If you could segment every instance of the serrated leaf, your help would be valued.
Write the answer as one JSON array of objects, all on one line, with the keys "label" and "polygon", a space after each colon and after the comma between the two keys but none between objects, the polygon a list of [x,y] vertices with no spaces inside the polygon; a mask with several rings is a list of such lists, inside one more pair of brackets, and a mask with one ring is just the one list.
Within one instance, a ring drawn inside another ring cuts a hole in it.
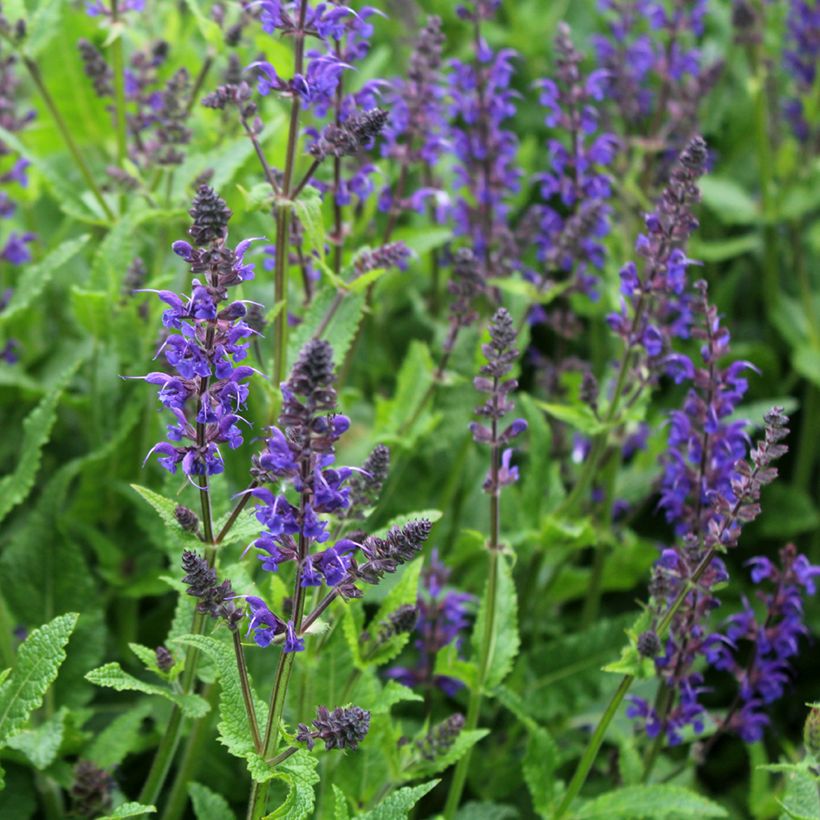
[{"label": "serrated leaf", "polygon": [[671,785],[653,784],[654,785],[631,786],[612,791],[582,805],[576,812],[576,818],[618,818],[658,820],[669,818],[695,817],[699,818],[728,817],[726,810],[716,803],[686,788]]},{"label": "serrated leaf", "polygon": [[151,695],[157,695],[167,699],[176,704],[186,717],[195,718],[203,717],[210,709],[209,705],[201,696],[191,693],[180,693],[168,687],[149,683],[141,680],[124,671],[117,662],[111,662],[87,673],[85,677],[90,682],[102,687],[111,688],[117,691],[136,691]]},{"label": "serrated leaf", "polygon": [[465,730],[460,732],[452,745],[444,754],[438,755],[431,761],[425,761],[413,766],[410,772],[411,776],[406,778],[407,780],[433,776],[443,772],[451,766],[456,764],[475,744],[489,734],[489,730],[485,729]]},{"label": "serrated leaf", "polygon": [[152,814],[157,812],[156,806],[130,801],[122,804],[113,810],[113,812],[101,818],[101,820],[118,820],[118,818],[136,817],[145,814]]},{"label": "serrated leaf", "polygon": [[96,339],[107,338],[110,332],[111,312],[111,299],[106,291],[98,290],[90,290],[73,285],[70,290],[70,301],[73,314],[80,326]]},{"label": "serrated leaf", "polygon": [[326,241],[321,197],[317,189],[309,187],[304,190],[293,204],[293,210],[301,223],[304,230],[304,253],[309,254],[316,251],[320,264],[324,259],[324,250]]},{"label": "serrated leaf", "polygon": [[534,403],[549,415],[567,424],[585,435],[593,436],[606,430],[606,425],[598,419],[587,404],[562,404],[539,401]]},{"label": "serrated leaf", "polygon": [[23,727],[32,712],[40,706],[47,690],[56,677],[59,669],[66,657],[65,647],[76,626],[79,616],[75,613],[67,613],[32,631],[19,648],[13,672],[0,689],[0,747],[10,737]]},{"label": "serrated leaf", "polygon": [[820,816],[820,794],[818,793],[817,778],[812,776],[806,771],[802,771],[797,767],[786,775],[786,789],[782,800],[778,801],[783,810],[780,818],[790,818],[790,820],[818,820]]},{"label": "serrated leaf", "polygon": [[194,813],[198,820],[236,820],[236,816],[223,796],[196,782],[188,784],[188,791],[191,798]]},{"label": "serrated leaf", "polygon": [[[497,562],[497,581],[494,625],[491,656],[487,668],[484,683],[485,690],[490,691],[500,684],[511,670],[520,645],[517,617],[517,596],[509,561],[504,555],[499,554],[496,558]],[[485,621],[487,616],[489,584],[482,598],[472,634],[473,658],[481,657],[481,645],[484,638]]]},{"label": "serrated leaf", "polygon": [[361,604],[358,602],[352,602],[345,608],[342,620],[342,630],[348,646],[354,666],[359,670],[364,670],[366,666],[361,654],[361,647],[360,638],[363,628],[363,613]]},{"label": "serrated leaf", "polygon": [[40,262],[26,267],[26,274],[19,281],[8,304],[0,314],[0,325],[5,324],[18,313],[25,311],[42,292],[56,271],[77,255],[90,238],[87,233],[76,238],[65,241],[50,253]]},{"label": "serrated leaf", "polygon": [[523,776],[529,790],[535,812],[539,815],[544,817],[548,816],[553,804],[555,785],[555,775],[558,759],[558,750],[554,740],[545,728],[538,726],[527,731],[529,735],[522,767]]},{"label": "serrated leaf", "polygon": [[61,33],[63,28],[61,19],[63,4],[63,0],[41,0],[35,11],[27,20],[27,35],[24,47],[26,54],[31,57],[36,57],[45,49],[54,37]]},{"label": "serrated leaf", "polygon": [[[321,337],[330,343],[333,348],[336,365],[341,365],[355,337],[364,315],[365,295],[352,293],[344,296],[339,306]],[[292,364],[304,344],[317,332],[336,296],[336,290],[325,287],[320,294],[315,298],[306,312],[301,323],[288,336],[288,362]]]},{"label": "serrated leaf", "polygon": [[202,548],[202,542],[193,534],[183,529],[177,521],[174,514],[177,503],[145,487],[135,484],[129,485],[157,512],[165,525],[169,536],[168,549],[177,561],[180,550],[188,549],[197,550]]},{"label": "serrated leaf", "polygon": [[384,714],[388,714],[394,705],[401,702],[414,701],[423,701],[423,697],[408,687],[403,685],[394,680],[388,680],[381,692],[378,698],[378,702],[372,707],[371,711],[373,715]]},{"label": "serrated leaf", "polygon": [[[220,742],[225,746],[231,754],[247,761],[248,769],[255,781],[262,782],[274,776],[275,772],[255,750],[250,732],[233,648],[213,637],[198,635],[185,635],[175,639],[179,643],[196,648],[210,659],[214,665],[220,684],[219,713],[218,729]],[[254,694],[257,721],[260,726],[264,726],[267,719],[267,707]]]},{"label": "serrated leaf", "polygon": [[274,771],[274,776],[286,782],[289,788],[288,794],[283,804],[265,817],[270,818],[287,818],[287,820],[302,820],[313,815],[315,803],[315,786],[320,779],[316,769],[318,760],[305,750],[300,750],[278,766]]},{"label": "serrated leaf", "polygon": [[347,798],[342,790],[337,785],[333,784],[334,802],[334,820],[349,820],[349,814]]},{"label": "serrated leaf", "polygon": [[[415,605],[418,597],[418,579],[423,564],[422,560],[417,559],[413,561],[403,569],[398,582],[390,591],[383,601],[370,623],[367,631],[375,638],[378,634],[381,622],[387,620],[389,615],[396,611],[401,606],[411,604]],[[410,633],[403,633],[392,637],[380,645],[376,652],[368,653],[366,644],[363,660],[366,666],[378,666],[386,664],[399,654],[410,639]]]},{"label": "serrated leaf", "polygon": [[143,722],[152,712],[151,704],[146,700],[129,707],[123,714],[117,717],[96,736],[92,744],[83,756],[94,763],[103,768],[111,768],[122,763],[126,756],[139,748],[141,727]]},{"label": "serrated leaf", "polygon": [[34,728],[21,731],[6,740],[6,745],[24,754],[36,769],[42,770],[51,765],[56,758],[64,736],[66,717],[69,709],[63,707],[43,723]]},{"label": "serrated leaf", "polygon": [[630,641],[627,645],[622,647],[619,659],[604,665],[603,671],[621,675],[630,675],[640,678],[650,678],[655,676],[655,665],[653,659],[641,656],[637,649],[638,637],[651,626],[651,613],[647,610],[643,610],[638,616],[634,623],[625,631]]},{"label": "serrated leaf", "polygon": [[61,375],[58,383],[49,394],[45,396],[24,421],[20,454],[14,472],[0,478],[0,523],[11,510],[25,499],[33,486],[39,468],[42,450],[49,438],[57,416],[57,407],[62,396],[64,386],[74,374],[86,356],[86,348],[83,348],[72,363]]},{"label": "serrated leaf", "polygon": [[434,780],[427,783],[412,787],[404,787],[390,795],[375,808],[359,816],[365,820],[400,820],[407,817],[410,811],[420,799],[434,788],[440,781]]}]

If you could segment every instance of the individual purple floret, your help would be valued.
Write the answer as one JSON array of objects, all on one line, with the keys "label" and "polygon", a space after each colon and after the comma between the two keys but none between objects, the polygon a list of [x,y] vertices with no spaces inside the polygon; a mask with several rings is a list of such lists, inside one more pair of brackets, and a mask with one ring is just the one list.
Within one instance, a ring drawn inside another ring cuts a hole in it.
[{"label": "individual purple floret", "polygon": [[795,96],[785,102],[784,108],[785,114],[798,140],[805,143],[811,143],[816,140],[817,132],[812,133],[812,127],[806,117],[806,104],[816,84],[817,66],[820,55],[820,6],[811,0],[790,0],[787,21],[788,39],[783,59],[786,69],[791,76],[794,86]]},{"label": "individual purple floret", "polygon": [[462,681],[453,677],[434,673],[435,662],[438,651],[453,643],[460,645],[461,635],[469,624],[469,608],[473,600],[471,595],[445,588],[451,572],[438,557],[438,551],[434,549],[429,564],[423,569],[421,577],[421,588],[417,604],[418,617],[415,628],[416,635],[415,646],[418,651],[418,657],[412,667],[399,666],[388,669],[386,675],[409,687],[436,687],[451,696],[464,686]]},{"label": "individual purple floret", "polygon": [[[618,150],[618,141],[614,135],[601,128],[599,111],[607,82],[607,72],[599,69],[586,75],[581,70],[583,56],[574,46],[568,25],[560,22],[555,43],[556,55],[556,78],[539,80],[540,102],[547,110],[546,123],[553,135],[548,143],[550,171],[536,175],[545,204],[537,207],[534,216],[538,226],[535,238],[539,261],[545,264],[548,273],[562,272],[574,275],[576,288],[593,296],[595,277],[590,270],[603,265],[604,253],[600,240],[609,231],[607,202],[611,195],[610,179],[605,170],[612,164]],[[536,283],[539,287],[543,284],[539,278]]]},{"label": "individual purple floret", "polygon": [[154,446],[150,452],[159,454],[159,463],[174,474],[180,466],[186,475],[204,477],[222,472],[224,468],[219,448],[222,443],[236,449],[244,440],[239,425],[245,421],[237,414],[247,401],[248,388],[245,382],[254,371],[249,367],[237,364],[246,356],[251,330],[243,320],[247,309],[242,301],[228,302],[228,288],[253,278],[253,265],[244,263],[244,254],[252,240],[244,240],[234,250],[226,245],[228,220],[232,216],[224,201],[209,187],[201,186],[190,210],[193,221],[189,233],[196,245],[181,241],[173,243],[173,251],[188,262],[192,273],[205,275],[193,279],[190,297],[167,291],[154,291],[167,306],[161,321],[169,333],[160,350],[175,373],[153,372],[142,378],[159,387],[159,401],[174,414],[177,423],[168,425],[168,440]]},{"label": "individual purple floret", "polygon": [[474,385],[480,392],[488,394],[488,399],[475,410],[477,414],[488,421],[490,426],[475,421],[469,426],[474,439],[477,443],[489,445],[492,449],[491,465],[483,486],[485,492],[497,496],[503,487],[518,480],[518,468],[511,465],[512,449],[505,446],[527,429],[527,422],[520,418],[514,420],[502,430],[500,426],[501,421],[515,406],[509,395],[517,386],[517,380],[505,378],[518,358],[518,350],[514,347],[516,335],[511,316],[505,308],[498,308],[490,323],[490,342],[481,347],[487,362],[481,367],[479,376],[474,379]]},{"label": "individual purple floret", "polygon": [[[391,227],[402,211],[422,209],[428,197],[439,197],[440,193],[432,186],[432,168],[447,147],[444,107],[444,91],[440,74],[445,38],[441,29],[441,18],[431,15],[417,37],[405,76],[391,79],[385,95],[385,104],[390,112],[390,119],[385,129],[381,152],[383,157],[388,158],[399,167],[394,181],[382,189],[379,198],[379,209],[389,214]],[[413,185],[410,177],[414,166],[421,172],[422,186]]]},{"label": "individual purple floret", "polygon": [[519,189],[521,170],[516,166],[517,136],[506,126],[515,113],[515,93],[510,87],[513,74],[512,60],[518,55],[511,48],[494,52],[481,35],[480,22],[489,18],[499,4],[483,1],[460,8],[460,16],[474,22],[473,57],[469,62],[450,60],[447,79],[450,114],[452,122],[448,135],[455,158],[455,188],[458,195],[453,204],[453,218],[456,235],[465,237],[479,260],[483,279],[508,274],[519,266],[518,251],[509,223],[511,198]]},{"label": "individual purple floret", "polygon": [[[716,634],[712,635],[707,657],[712,667],[731,673],[737,680],[739,688],[737,702],[722,721],[721,728],[737,733],[748,743],[761,740],[769,719],[765,708],[782,697],[791,678],[791,659],[797,654],[800,637],[809,633],[804,623],[803,599],[816,593],[814,577],[820,574],[820,566],[812,565],[791,543],[780,550],[780,567],[775,566],[768,558],[761,556],[749,560],[752,582],[758,585],[767,584],[772,591],[758,590],[757,595],[764,608],[759,615],[745,598],[743,611],[730,617]],[[751,647],[751,654],[745,661],[740,660],[744,644]]]}]

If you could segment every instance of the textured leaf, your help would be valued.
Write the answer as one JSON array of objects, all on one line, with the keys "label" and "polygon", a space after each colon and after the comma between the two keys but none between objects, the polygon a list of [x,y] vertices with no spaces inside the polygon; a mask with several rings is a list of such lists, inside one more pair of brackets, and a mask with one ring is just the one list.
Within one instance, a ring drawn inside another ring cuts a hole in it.
[{"label": "textured leaf", "polygon": [[308,186],[293,204],[294,211],[304,229],[304,252],[308,254],[315,251],[318,255],[320,262],[324,260],[324,252],[326,241],[324,223],[322,212],[322,201],[318,190]]},{"label": "textured leaf", "polygon": [[524,779],[529,790],[535,812],[541,816],[548,816],[553,804],[555,785],[555,774],[558,753],[556,744],[549,732],[542,727],[535,727],[530,730],[522,767]]},{"label": "textured leaf", "polygon": [[420,799],[434,788],[440,781],[435,780],[416,786],[402,788],[390,795],[375,808],[359,816],[367,820],[400,820],[407,817],[410,811]]},{"label": "textured leaf", "polygon": [[[364,315],[365,299],[364,294],[346,294],[322,336],[326,340],[332,345],[337,366],[342,362],[352,343]],[[288,343],[288,362],[292,364],[296,359],[301,348],[317,331],[336,296],[336,291],[332,288],[324,288],[313,301],[305,313],[302,323],[289,334]]]},{"label": "textured leaf", "polygon": [[790,818],[790,820],[818,820],[820,816],[820,797],[816,780],[808,771],[801,770],[798,766],[786,774],[786,789],[782,801],[778,801],[783,809],[781,818]]},{"label": "textured leaf", "polygon": [[[415,605],[418,595],[418,579],[423,564],[423,560],[414,560],[402,570],[398,582],[390,591],[381,604],[378,610],[372,619],[367,630],[374,639],[378,635],[380,623],[386,619],[401,606],[409,604]],[[369,666],[378,666],[386,664],[398,655],[410,639],[411,633],[403,633],[392,637],[380,646],[375,653],[367,654],[368,645],[364,644],[367,656],[365,662]]]},{"label": "textured leaf", "polygon": [[145,814],[151,814],[156,813],[157,809],[152,805],[147,805],[132,801],[124,803],[119,806],[111,813],[101,818],[101,820],[116,820],[120,818],[136,817]]},{"label": "textured leaf", "polygon": [[129,707],[124,713],[113,720],[95,738],[88,750],[84,753],[84,757],[103,768],[111,768],[120,764],[126,756],[139,748],[142,723],[153,710],[149,701],[143,701]]},{"label": "textured leaf", "polygon": [[316,769],[318,760],[305,750],[300,750],[278,766],[274,771],[274,776],[278,779],[284,780],[288,785],[289,789],[285,802],[266,817],[268,818],[285,818],[289,820],[303,820],[303,818],[312,817],[315,804],[315,786],[320,779]]},{"label": "textured leaf", "polygon": [[412,427],[417,428],[421,418],[425,415],[424,411],[420,412],[420,417],[416,419],[416,414],[425,398],[428,389],[432,382],[435,365],[427,345],[417,340],[412,340],[397,376],[395,391],[393,399],[376,398],[376,416],[374,426],[377,438],[384,439],[389,436],[399,446],[409,446],[411,439],[405,435],[392,437],[401,432],[409,432],[404,429],[414,420]]},{"label": "textured leaf", "polygon": [[64,706],[46,721],[35,728],[21,731],[7,740],[8,747],[15,749],[25,755],[35,768],[43,770],[53,763],[56,758],[64,736],[65,728],[65,721],[68,711]]},{"label": "textured leaf", "polygon": [[539,401],[535,404],[549,415],[567,424],[585,435],[595,435],[604,431],[607,427],[595,415],[589,406],[580,402],[576,404],[561,404]]},{"label": "textured leaf", "polygon": [[57,407],[61,398],[64,386],[74,374],[87,354],[84,347],[60,378],[59,382],[49,394],[44,397],[23,423],[22,439],[19,458],[13,473],[3,476],[0,480],[0,523],[11,510],[25,499],[33,486],[40,464],[42,450],[49,438],[57,416]]},{"label": "textured leaf", "polygon": [[630,786],[612,791],[582,805],[576,813],[576,818],[619,818],[659,820],[666,818],[676,818],[691,817],[703,818],[728,816],[726,810],[719,805],[684,787],[656,784],[658,785]]},{"label": "textured leaf", "polygon": [[34,630],[19,648],[14,669],[11,675],[0,688],[0,746],[24,725],[33,711],[40,706],[47,690],[56,677],[59,669],[66,656],[65,647],[76,625],[79,616],[74,612],[59,616],[47,624]]},{"label": "textured leaf", "polygon": [[456,820],[514,820],[519,817],[518,813],[513,807],[491,802],[481,802],[471,801],[460,808],[456,815]]},{"label": "textured leaf", "polygon": [[334,820],[349,820],[348,802],[344,793],[337,785],[333,784],[334,800]]},{"label": "textured leaf", "polygon": [[[273,770],[254,749],[249,729],[235,657],[232,647],[212,637],[199,635],[185,635],[176,639],[177,642],[196,648],[211,660],[214,665],[220,684],[219,715],[218,729],[220,742],[235,756],[246,760],[252,777],[259,782],[270,779],[278,769]],[[254,695],[257,719],[260,726],[264,726],[267,719],[267,707]]]},{"label": "textured leaf", "polygon": [[73,258],[89,240],[90,236],[86,234],[73,239],[65,241],[38,263],[26,267],[26,275],[20,279],[7,306],[0,314],[0,326],[7,322],[18,313],[25,311],[42,292],[56,271]]},{"label": "textured leaf", "polygon": [[408,687],[401,684],[394,680],[388,680],[378,697],[378,701],[371,709],[372,714],[388,714],[393,705],[401,702],[414,701],[423,701],[423,697]]},{"label": "textured leaf", "polygon": [[168,535],[168,552],[174,556],[174,561],[178,560],[180,552],[185,549],[202,550],[202,543],[194,534],[184,530],[176,520],[174,513],[177,502],[140,485],[132,484],[131,486],[159,515],[166,527]]},{"label": "textured leaf", "polygon": [[[504,555],[499,555],[493,644],[494,648],[488,667],[484,684],[487,690],[491,690],[498,686],[510,672],[520,644],[517,620],[517,596],[509,562]],[[487,588],[485,590],[472,633],[473,657],[477,659],[480,655],[480,647],[484,632],[484,625],[487,614]]]},{"label": "textured leaf", "polygon": [[136,691],[151,695],[157,695],[165,698],[178,705],[186,717],[198,718],[207,714],[210,708],[207,702],[201,696],[191,693],[187,694],[179,693],[168,687],[149,683],[141,680],[124,671],[117,662],[112,662],[91,671],[85,676],[87,680],[99,686],[113,689],[117,691]]},{"label": "textured leaf", "polygon": [[28,34],[25,41],[25,51],[30,57],[35,57],[41,53],[51,41],[62,29],[61,20],[63,4],[63,0],[42,0],[38,4],[35,12],[29,17],[27,26]]},{"label": "textured leaf", "polygon": [[465,730],[460,732],[452,746],[444,754],[438,755],[431,761],[425,761],[412,767],[412,777],[405,778],[408,780],[429,777],[441,773],[459,761],[476,743],[489,734],[488,729]]},{"label": "textured leaf", "polygon": [[190,783],[187,788],[191,799],[194,813],[198,820],[235,820],[235,815],[225,798],[200,783]]}]

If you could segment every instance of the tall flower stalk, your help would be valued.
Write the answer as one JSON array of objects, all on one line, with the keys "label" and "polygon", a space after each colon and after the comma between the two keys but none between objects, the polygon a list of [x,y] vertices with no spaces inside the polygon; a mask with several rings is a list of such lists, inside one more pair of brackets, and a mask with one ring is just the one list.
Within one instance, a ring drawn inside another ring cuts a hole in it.
[{"label": "tall flower stalk", "polygon": [[[482,347],[486,361],[474,382],[476,389],[488,395],[487,400],[475,410],[483,421],[472,423],[470,429],[476,443],[490,446],[490,467],[482,487],[489,497],[490,526],[487,544],[488,556],[488,572],[484,606],[483,630],[480,639],[476,678],[471,688],[465,728],[471,731],[477,727],[480,714],[483,692],[492,664],[495,649],[499,564],[503,547],[501,542],[500,501],[501,489],[518,480],[518,468],[511,465],[512,449],[505,446],[527,429],[527,422],[522,419],[515,419],[502,430],[501,421],[515,407],[509,395],[517,386],[517,380],[505,378],[518,358],[518,352],[514,347],[516,335],[512,318],[505,308],[498,308],[490,323],[490,342]],[[445,817],[450,820],[457,812],[469,768],[471,753],[470,749],[459,761],[456,767],[445,807]]]},{"label": "tall flower stalk", "polygon": [[[250,613],[249,629],[259,647],[281,646],[269,704],[268,720],[262,739],[262,753],[267,760],[282,760],[289,750],[278,749],[285,700],[297,654],[305,650],[305,641],[311,626],[337,598],[349,599],[362,596],[357,582],[374,584],[416,556],[431,529],[430,522],[423,519],[390,530],[384,538],[360,535],[358,540],[339,538],[330,547],[315,549],[332,539],[328,515],[342,523],[353,500],[347,482],[354,472],[351,468],[334,466],[334,444],[349,428],[349,419],[336,413],[335,378],[332,347],[326,342],[315,338],[304,346],[288,378],[282,385],[283,402],[278,427],[273,427],[264,451],[254,459],[253,474],[258,484],[291,483],[298,496],[298,504],[291,503],[283,492],[275,493],[263,485],[248,491],[257,502],[256,517],[265,530],[253,543],[264,570],[276,572],[281,565],[294,565],[292,602],[287,620],[272,612],[262,598],[247,596]],[[266,814],[269,782],[254,783],[249,797],[248,816],[254,820]],[[307,589],[327,587],[327,593],[311,611],[306,613]],[[304,728],[300,734],[308,743],[317,736]],[[362,717],[351,716],[358,726]],[[320,715],[320,723],[329,717]]]},{"label": "tall flower stalk", "polygon": [[[188,232],[194,244],[182,241],[175,242],[172,250],[189,264],[192,273],[205,275],[203,280],[194,277],[190,296],[167,291],[155,291],[167,307],[161,320],[169,333],[159,350],[174,373],[155,371],[142,378],[157,387],[160,403],[173,414],[174,422],[167,426],[167,440],[157,443],[148,454],[157,454],[160,465],[173,474],[180,468],[190,482],[196,486],[200,497],[202,536],[206,551],[199,576],[213,568],[218,540],[225,534],[214,531],[210,478],[224,471],[220,445],[236,448],[243,443],[238,412],[249,396],[246,381],[254,369],[237,364],[246,356],[251,329],[242,320],[247,310],[241,301],[227,302],[229,288],[253,278],[253,265],[244,263],[243,255],[250,241],[241,242],[234,250],[226,245],[230,208],[213,190],[203,185],[196,195],[190,212],[193,222]],[[140,797],[145,802],[154,803],[160,794],[178,744],[182,726],[182,711],[175,705]],[[186,693],[193,689],[198,658],[196,649],[188,649],[181,687]],[[203,633],[209,608],[196,607],[191,630],[195,634]]]}]

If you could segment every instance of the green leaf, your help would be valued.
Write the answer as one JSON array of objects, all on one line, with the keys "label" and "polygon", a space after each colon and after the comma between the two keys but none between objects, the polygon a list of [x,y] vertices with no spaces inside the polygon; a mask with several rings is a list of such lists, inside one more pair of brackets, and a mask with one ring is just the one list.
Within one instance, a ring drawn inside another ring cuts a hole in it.
[{"label": "green leaf", "polygon": [[[234,652],[231,646],[212,637],[199,635],[183,635],[174,641],[196,648],[213,662],[220,684],[219,715],[218,729],[220,741],[232,755],[245,759],[252,777],[259,783],[274,777],[278,769],[272,769],[256,751],[251,738]],[[254,695],[255,709],[259,726],[264,726],[267,719],[267,707]]]},{"label": "green leaf", "polygon": [[527,731],[529,735],[522,766],[523,776],[529,790],[535,812],[541,816],[548,816],[553,803],[555,786],[555,774],[558,758],[558,750],[554,740],[548,731],[542,727],[537,726]]},{"label": "green leaf", "polygon": [[24,45],[24,51],[30,57],[36,57],[45,49],[54,37],[61,33],[63,29],[61,17],[64,4],[62,0],[40,0],[35,12],[27,19],[27,35]]},{"label": "green leaf", "polygon": [[32,712],[40,706],[47,690],[57,676],[58,671],[66,656],[65,647],[76,625],[79,616],[75,613],[67,613],[57,617],[45,625],[33,630],[19,648],[14,669],[11,675],[0,687],[0,747],[10,737],[23,727]]},{"label": "green leaf", "polygon": [[348,802],[344,793],[337,785],[333,784],[334,800],[334,815],[333,820],[349,820]]},{"label": "green leaf", "polygon": [[265,817],[269,818],[287,818],[287,820],[302,820],[313,815],[315,803],[315,786],[319,781],[319,776],[316,770],[318,760],[305,750],[300,750],[276,767],[273,775],[278,779],[284,780],[288,785],[289,789],[287,797],[283,804]]},{"label": "green leaf", "polygon": [[73,313],[79,325],[95,339],[101,340],[110,336],[111,310],[111,299],[105,291],[84,289],[75,285],[70,288],[70,301]]},{"label": "green leaf", "polygon": [[778,801],[783,809],[781,818],[789,818],[793,820],[818,820],[820,816],[820,800],[816,779],[807,771],[796,768],[786,774],[786,789],[782,801]]},{"label": "green leaf", "polygon": [[688,789],[678,786],[657,784],[655,785],[629,786],[606,793],[595,799],[582,805],[575,815],[578,818],[618,818],[660,820],[667,818],[694,817],[698,818],[727,817],[728,813],[719,805]]},{"label": "green leaf", "polygon": [[194,813],[198,820],[235,820],[235,815],[224,797],[201,784],[196,782],[188,784],[188,791],[191,798]]},{"label": "green leaf", "polygon": [[203,37],[210,47],[218,50],[222,44],[223,38],[222,32],[217,24],[206,15],[200,7],[198,0],[185,0],[185,3],[191,12]]},{"label": "green leaf", "polygon": [[66,717],[69,709],[63,707],[46,721],[35,728],[21,731],[7,740],[7,746],[23,753],[36,769],[42,770],[51,765],[56,758],[64,737]]},{"label": "green leaf", "polygon": [[519,817],[517,810],[510,806],[491,802],[484,802],[470,801],[459,809],[456,815],[456,820],[517,820]]},{"label": "green leaf", "polygon": [[102,687],[111,688],[117,691],[136,691],[151,695],[156,695],[166,698],[178,706],[186,717],[196,718],[203,717],[210,709],[209,705],[201,696],[191,693],[186,694],[177,692],[169,687],[152,684],[141,680],[124,671],[117,662],[111,662],[87,673],[85,677],[90,682]]},{"label": "green leaf", "polygon": [[101,818],[101,820],[116,820],[119,818],[137,817],[145,814],[152,814],[157,812],[156,806],[143,804],[133,801],[124,803],[119,806],[111,813]]},{"label": "green leaf", "polygon": [[25,311],[42,292],[55,273],[78,253],[89,240],[89,235],[85,234],[73,239],[65,241],[38,263],[26,267],[26,275],[21,277],[6,308],[0,314],[0,326],[6,323],[17,314]]},{"label": "green leaf", "polygon": [[633,625],[626,630],[630,642],[621,649],[621,654],[618,660],[608,663],[603,667],[603,671],[621,675],[632,675],[639,678],[650,678],[655,676],[655,665],[653,659],[644,657],[637,651],[637,644],[639,636],[651,626],[651,613],[647,610],[643,610],[638,616]]},{"label": "green leaf", "polygon": [[[329,342],[333,347],[336,364],[340,365],[351,345],[364,315],[365,295],[351,293],[343,296],[342,300],[327,328],[322,334],[322,338]],[[289,334],[288,345],[288,362],[293,363],[304,344],[311,339],[319,328],[336,296],[336,291],[325,287],[320,294],[314,299],[303,318],[302,323]]]},{"label": "green leaf", "polygon": [[[423,564],[423,560],[414,560],[402,570],[398,581],[385,598],[370,623],[367,630],[374,641],[378,634],[381,622],[387,620],[389,615],[405,604],[415,604],[418,596],[418,579]],[[378,666],[383,665],[393,659],[400,653],[411,637],[409,632],[392,636],[372,654],[367,654],[368,644],[365,644],[366,659],[363,659],[367,666]]]},{"label": "green leaf", "polygon": [[[414,419],[414,428],[421,419],[415,419],[416,414],[425,398],[426,393],[432,383],[435,366],[427,345],[417,340],[413,340],[405,356],[398,374],[393,398],[388,400],[377,396],[375,426],[376,438],[383,438],[387,435],[400,433]],[[409,440],[406,435],[395,439],[398,445],[408,446]]]},{"label": "green leaf", "polygon": [[574,405],[536,401],[535,404],[551,416],[567,424],[586,435],[595,435],[606,430],[606,425],[597,418],[589,406],[581,403]]},{"label": "green leaf", "polygon": [[816,387],[820,387],[820,350],[809,345],[802,345],[793,351],[792,362],[795,369],[802,375],[813,383]]},{"label": "green leaf", "polygon": [[423,701],[423,697],[408,687],[393,680],[388,680],[378,698],[377,702],[371,709],[372,714],[388,714],[394,705],[401,702],[416,701]]},{"label": "green leaf", "polygon": [[177,503],[147,488],[134,484],[129,485],[157,512],[165,525],[168,535],[168,552],[174,556],[176,562],[181,551],[186,549],[197,550],[202,548],[202,542],[193,534],[183,529],[177,521],[174,514]]},{"label": "green leaf", "polygon": [[739,225],[755,223],[758,219],[758,210],[754,200],[739,184],[728,178],[711,174],[698,180],[698,186],[701,191],[703,203],[711,210],[719,221],[727,225]]},{"label": "green leaf", "polygon": [[442,772],[458,762],[473,746],[490,733],[488,729],[465,730],[460,732],[451,747],[443,754],[437,755],[433,760],[425,761],[413,766],[409,776],[405,778],[407,780],[433,776]]},{"label": "green leaf", "polygon": [[57,407],[62,395],[64,386],[74,374],[87,354],[85,346],[61,375],[58,382],[49,394],[45,396],[24,421],[20,454],[14,472],[0,478],[0,523],[9,512],[26,498],[33,486],[39,468],[42,450],[49,438],[57,416]]},{"label": "green leaf", "polygon": [[151,704],[147,699],[131,706],[121,715],[117,717],[96,736],[92,744],[84,754],[85,758],[104,768],[112,768],[122,763],[126,756],[139,748],[142,723],[152,712]]},{"label": "green leaf", "polygon": [[293,204],[293,209],[304,229],[304,251],[306,255],[313,252],[317,252],[320,265],[324,260],[324,250],[326,241],[321,196],[316,189],[309,187],[304,190]]},{"label": "green leaf", "polygon": [[750,233],[738,237],[724,238],[717,240],[702,240],[696,241],[694,236],[690,241],[690,248],[692,257],[700,261],[712,263],[723,262],[750,253],[757,252],[761,245],[761,236],[757,233]]},{"label": "green leaf", "polygon": [[410,811],[420,799],[434,788],[440,781],[434,780],[417,786],[401,788],[389,796],[374,809],[359,816],[365,820],[400,820],[407,817]]},{"label": "green leaf", "polygon": [[[511,670],[520,645],[517,621],[517,597],[509,560],[503,555],[499,554],[496,559],[498,564],[494,630],[492,640],[493,650],[486,673],[484,688],[489,692],[500,684]],[[472,635],[473,657],[480,658],[488,605],[489,584],[482,598]]]}]

